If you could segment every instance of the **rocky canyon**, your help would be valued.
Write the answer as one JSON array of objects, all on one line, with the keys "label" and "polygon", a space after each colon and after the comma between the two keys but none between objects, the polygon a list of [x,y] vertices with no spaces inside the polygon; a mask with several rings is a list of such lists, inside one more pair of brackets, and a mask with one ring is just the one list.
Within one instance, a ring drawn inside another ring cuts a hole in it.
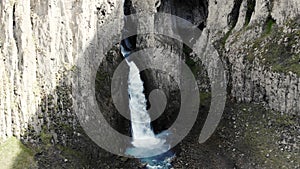
[{"label": "rocky canyon", "polygon": [[[131,137],[131,122],[120,114],[114,102],[113,95],[128,85],[117,78],[113,91],[112,83],[115,70],[124,59],[121,54],[120,48],[124,25],[130,21],[124,20],[124,16],[147,14],[149,20],[145,21],[141,20],[136,26],[141,29],[145,27],[150,30],[159,22],[165,24],[158,27],[163,31],[185,35],[197,29],[202,35],[195,37],[179,37],[192,39],[191,44],[201,43],[201,56],[197,55],[191,48],[178,39],[155,34],[139,32],[131,37],[137,51],[149,48],[159,48],[159,53],[165,57],[154,57],[156,53],[146,54],[137,61],[146,61],[150,65],[158,65],[162,63],[167,72],[148,69],[140,72],[144,85],[144,93],[147,100],[147,110],[151,107],[151,101],[160,103],[160,100],[151,100],[151,91],[157,88],[164,92],[167,99],[167,105],[161,116],[151,122],[154,132],[159,133],[169,128],[178,116],[181,104],[180,85],[175,82],[180,75],[180,60],[187,65],[195,77],[200,93],[199,112],[192,129],[184,139],[171,150],[176,154],[171,163],[174,168],[300,168],[300,117],[300,1],[296,0],[173,0],[36,0],[0,0],[0,168],[146,168],[146,164],[134,158],[119,156],[105,150],[89,135],[95,135],[105,142],[115,139],[114,134],[104,135],[106,128],[102,127],[103,121],[90,122],[97,116],[94,108],[99,109],[108,124],[119,133]],[[215,83],[211,78],[221,74],[216,71],[221,64],[224,68],[224,79],[221,85],[226,85],[226,97],[224,97],[224,112],[212,135],[203,143],[199,143],[199,136],[211,109],[219,104],[212,101],[215,95],[212,90]],[[162,21],[155,15],[159,13],[166,13],[183,19],[194,25],[193,30],[171,20]],[[121,104],[128,105],[128,100],[118,99]],[[87,131],[86,127],[94,129],[97,122],[97,130]],[[121,95],[129,96],[125,89]],[[91,106],[85,104],[86,100],[91,101]],[[176,30],[163,26],[172,25]],[[125,140],[116,140],[120,145]],[[84,112],[94,112],[88,115]]]}]

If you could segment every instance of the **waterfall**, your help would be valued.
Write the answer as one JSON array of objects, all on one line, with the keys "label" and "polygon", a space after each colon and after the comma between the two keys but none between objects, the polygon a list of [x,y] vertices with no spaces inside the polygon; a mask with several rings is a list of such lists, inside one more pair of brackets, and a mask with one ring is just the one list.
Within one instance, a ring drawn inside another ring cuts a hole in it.
[{"label": "waterfall", "polygon": [[[137,158],[142,158],[141,161],[147,164],[147,169],[167,169],[171,168],[170,162],[175,156],[171,151],[167,151],[170,149],[170,145],[166,143],[166,141],[163,137],[167,136],[169,133],[163,132],[157,136],[152,129],[151,124],[151,119],[146,108],[146,99],[144,93],[143,94],[144,89],[143,82],[140,76],[140,72],[136,64],[132,61],[127,60],[132,51],[126,50],[126,46],[121,45],[121,52],[127,63],[129,67],[128,83],[129,105],[131,120],[132,143],[132,147],[127,148],[126,154],[133,156]],[[162,152],[166,152],[168,153],[160,154]]]},{"label": "waterfall", "polygon": [[128,63],[129,67],[128,88],[128,92],[130,97],[129,100],[129,107],[131,115],[132,136],[133,138],[132,144],[136,147],[151,147],[159,144],[163,144],[165,140],[163,140],[156,138],[150,124],[151,123],[151,119],[146,109],[146,101],[145,96],[143,92],[144,88],[143,87],[143,83],[140,77],[139,70],[133,61],[129,62]]},{"label": "waterfall", "polygon": [[[120,49],[121,53],[125,59],[129,67],[128,86],[129,102],[129,106],[131,118],[132,147],[128,147],[126,150],[126,154],[139,158],[142,162],[147,163],[147,169],[168,169],[172,167],[170,163],[175,156],[170,150],[170,145],[166,143],[165,137],[170,133],[163,132],[156,136],[152,129],[151,124],[151,119],[146,108],[146,99],[144,93],[144,89],[143,82],[140,76],[140,72],[136,64],[128,59],[130,55],[135,49],[135,42],[133,38],[127,37],[122,40],[120,44]],[[123,1],[124,9],[125,7],[125,0]],[[123,30],[123,36],[126,31],[126,29]],[[125,23],[123,24],[128,24],[124,18]],[[123,15],[126,15],[125,10]]]},{"label": "waterfall", "polygon": [[[128,48],[127,44],[131,43],[126,38],[123,42],[128,41],[127,43],[121,43],[120,48],[121,48],[121,52],[127,63],[129,67],[128,86],[129,102],[129,106],[131,118],[132,138],[133,138],[132,145],[137,148],[153,149],[156,147],[161,147],[165,142],[165,140],[156,137],[151,127],[151,119],[146,109],[146,100],[145,96],[143,92],[144,91],[143,82],[140,76],[140,72],[134,61],[128,61],[127,59],[131,52]],[[145,156],[144,152],[139,152],[139,153],[135,150],[133,155],[131,152],[131,155],[140,156]]]},{"label": "waterfall", "polygon": [[146,109],[146,101],[144,93],[143,81],[141,79],[138,67],[136,65],[133,61],[129,61],[125,58],[128,64],[129,68],[128,84],[129,102],[129,106],[131,117],[132,139],[133,137],[132,143],[133,147],[127,149],[127,154],[132,155],[138,158],[143,157],[150,157],[141,159],[141,161],[147,163],[147,168],[152,169],[167,169],[171,168],[170,162],[174,156],[172,152],[168,152],[164,154],[155,157],[151,157],[159,152],[163,151],[164,152],[170,150],[170,145],[167,144],[165,139],[164,139],[159,136],[163,136],[167,133],[163,133],[158,136],[154,133],[151,127],[151,119]]},{"label": "waterfall", "polygon": [[[143,92],[144,91],[143,82],[141,79],[138,67],[136,65],[133,61],[127,61],[129,67],[128,86],[129,102],[129,106],[131,118],[132,138],[132,144],[136,149],[134,153],[135,156],[148,156],[144,153],[151,155],[150,153],[154,153],[153,151],[158,148],[166,147],[164,139],[156,137],[152,129],[151,124],[151,119],[146,109],[146,101],[145,96]],[[136,151],[139,148],[142,152]]]}]

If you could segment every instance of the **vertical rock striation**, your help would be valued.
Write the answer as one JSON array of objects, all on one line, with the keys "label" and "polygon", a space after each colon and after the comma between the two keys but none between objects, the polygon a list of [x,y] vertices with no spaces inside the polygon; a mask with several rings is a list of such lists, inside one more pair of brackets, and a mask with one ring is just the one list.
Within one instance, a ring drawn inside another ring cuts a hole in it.
[{"label": "vertical rock striation", "polygon": [[[112,19],[119,16],[120,6],[118,2],[113,0],[86,1],[78,0],[71,1],[55,0],[44,1],[36,0],[27,1],[11,0],[4,0],[0,2],[0,73],[1,80],[0,85],[0,138],[4,139],[11,136],[22,137],[29,136],[25,133],[41,133],[44,129],[51,130],[51,126],[58,127],[58,123],[64,123],[71,128],[78,123],[72,109],[72,90],[71,77],[73,71],[76,71],[76,61],[81,55],[87,46],[97,43],[93,40],[97,33],[97,29],[108,19]],[[30,138],[24,138],[26,141]]]},{"label": "vertical rock striation", "polygon": [[[228,31],[222,40],[225,48],[222,54],[229,63],[231,78],[231,94],[237,101],[246,102],[259,102],[274,110],[284,113],[293,114],[298,114],[300,111],[300,94],[299,90],[300,86],[300,82],[297,67],[299,68],[300,64],[297,58],[299,55],[299,33],[298,29],[300,24],[299,19],[299,12],[300,4],[295,1],[287,1],[283,0],[279,1],[256,0],[255,2],[245,1],[240,9],[240,15],[236,27],[228,27]],[[247,15],[247,11],[252,11],[252,14]],[[283,64],[288,61],[291,64]],[[288,69],[285,71],[282,69]]]},{"label": "vertical rock striation", "polygon": [[[32,141],[38,139],[34,136],[46,130],[52,133],[53,138],[65,136],[55,129],[61,128],[74,130],[78,123],[73,112],[72,97],[72,72],[76,71],[77,60],[85,53],[100,57],[97,52],[97,46],[101,41],[98,30],[106,21],[122,17],[122,4],[115,0],[72,0],[68,1],[58,0],[50,0],[46,1],[36,0],[25,1],[17,0],[1,0],[0,5],[0,137],[2,139],[12,136]],[[135,12],[142,12],[147,11],[153,14],[151,24],[140,22],[139,27],[154,25],[154,12],[167,12],[184,18],[192,22],[199,28],[206,31],[210,43],[218,42],[216,46],[230,73],[230,93],[237,101],[250,102],[262,102],[272,109],[285,113],[296,114],[300,112],[300,83],[299,74],[293,71],[281,72],[264,63],[264,53],[267,48],[260,47],[268,44],[269,39],[260,42],[258,46],[253,46],[258,39],[263,39],[271,32],[275,24],[281,35],[277,48],[285,44],[292,47],[292,54],[279,53],[283,58],[298,57],[300,49],[298,39],[290,46],[284,38],[299,37],[298,27],[288,25],[293,22],[299,25],[300,4],[299,0],[236,0],[226,1],[214,0],[192,1],[185,3],[178,0],[174,1],[131,0],[131,9]],[[172,65],[165,65],[172,71],[180,70],[178,63],[182,50],[182,44],[169,38],[151,35],[144,35],[137,38],[138,48],[155,47],[161,47],[167,51],[171,49],[175,56],[170,56]],[[155,78],[164,79],[161,75],[150,72]],[[164,88],[171,89],[176,89],[175,84]],[[156,62],[166,62],[161,58],[156,58]],[[62,125],[57,124],[57,120],[62,123]]]}]

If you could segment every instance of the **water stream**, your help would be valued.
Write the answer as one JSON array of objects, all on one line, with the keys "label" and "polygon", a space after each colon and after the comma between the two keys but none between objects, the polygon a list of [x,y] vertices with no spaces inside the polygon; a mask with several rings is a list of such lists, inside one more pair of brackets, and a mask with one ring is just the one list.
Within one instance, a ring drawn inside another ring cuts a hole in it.
[{"label": "water stream", "polygon": [[[169,152],[165,154],[152,157],[154,155],[158,154],[163,151],[167,152],[170,148],[170,145],[165,142],[167,141],[163,138],[161,136],[166,135],[166,133],[160,134],[160,136],[157,136],[152,129],[151,124],[151,119],[146,109],[146,99],[144,93],[143,81],[142,81],[140,76],[140,72],[134,61],[129,61],[126,59],[130,54],[130,52],[124,50],[124,46],[121,45],[121,53],[125,58],[129,67],[128,86],[129,102],[129,106],[131,118],[132,145],[132,147],[129,147],[126,151],[127,154],[141,159],[141,161],[147,163],[147,168],[152,169],[167,169],[171,167],[170,160],[174,155]],[[140,158],[142,157],[148,157],[146,158]]]},{"label": "water stream", "polygon": [[143,83],[140,77],[139,70],[135,64],[135,63],[131,61],[132,62],[128,62],[129,68],[130,68],[128,82],[128,92],[130,97],[129,101],[129,105],[131,116],[131,120],[132,134],[133,140],[132,144],[136,147],[151,147],[155,145],[162,144],[166,141],[156,138],[154,133],[150,126],[151,119],[146,109],[146,100],[143,92],[144,88],[143,87]]},{"label": "water stream", "polygon": [[[147,163],[146,167],[149,169],[171,169],[171,160],[175,157],[174,153],[170,151],[170,145],[166,141],[165,137],[171,133],[163,132],[156,136],[152,129],[151,124],[151,119],[149,114],[146,108],[146,99],[144,93],[144,89],[143,82],[140,75],[140,72],[136,64],[132,60],[128,59],[129,55],[135,50],[135,41],[130,38],[125,38],[121,41],[120,45],[120,49],[123,56],[126,60],[129,67],[128,83],[129,105],[131,121],[132,146],[127,148],[126,154],[133,156],[140,159],[142,163]],[[125,12],[124,10],[124,15],[129,15]],[[124,18],[125,24],[128,24]],[[125,1],[123,1],[124,6],[125,8]],[[126,32],[125,28],[123,32]]]},{"label": "water stream", "polygon": [[[151,124],[151,119],[149,114],[146,108],[146,99],[144,93],[144,89],[143,82],[140,76],[140,72],[136,64],[132,61],[127,60],[128,56],[130,55],[131,51],[127,50],[126,43],[121,43],[121,52],[126,60],[129,67],[128,86],[129,102],[129,106],[131,118],[132,145],[132,147],[127,148],[126,153],[137,158],[141,158],[141,162],[147,163],[147,168],[152,169],[167,169],[171,168],[171,160],[174,156],[173,152],[168,151],[170,148],[170,146],[163,137],[170,133],[163,132],[157,136],[152,129]],[[160,154],[160,152],[168,152],[166,153]]]}]

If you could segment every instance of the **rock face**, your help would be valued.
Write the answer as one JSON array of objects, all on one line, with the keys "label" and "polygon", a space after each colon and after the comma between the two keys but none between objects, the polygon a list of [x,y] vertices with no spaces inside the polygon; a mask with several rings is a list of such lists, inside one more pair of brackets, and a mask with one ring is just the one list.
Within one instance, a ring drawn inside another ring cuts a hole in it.
[{"label": "rock face", "polygon": [[[86,55],[99,57],[100,61],[104,57],[97,52],[97,47],[105,38],[99,37],[99,29],[109,20],[119,19],[123,17],[123,4],[115,0],[99,0],[95,1],[85,0],[74,0],[70,1],[56,0],[42,1],[36,0],[26,1],[14,0],[2,0],[0,4],[0,91],[0,138],[4,139],[13,136],[32,142],[39,141],[41,132],[51,133],[52,142],[65,142],[67,136],[64,131],[69,130],[74,135],[80,135],[79,124],[74,112],[72,90],[77,85],[73,84],[73,72],[77,72],[78,60],[87,61]],[[165,12],[179,16],[190,21],[202,30],[206,31],[210,43],[215,45],[228,70],[229,76],[229,94],[238,101],[245,102],[263,102],[268,107],[283,113],[299,114],[300,110],[300,81],[298,72],[300,64],[299,51],[299,39],[296,38],[291,51],[284,59],[293,57],[299,59],[297,65],[293,60],[289,63],[295,67],[287,72],[272,69],[274,62],[264,63],[265,48],[258,46],[254,47],[255,42],[259,39],[262,45],[269,44],[268,39],[264,39],[276,28],[277,34],[282,34],[279,40],[283,39],[275,48],[286,43],[284,39],[292,36],[299,37],[299,27],[300,2],[296,0],[234,0],[228,1],[212,0],[192,1],[185,3],[178,0],[172,2],[168,0],[154,1],[131,0],[132,11]],[[138,36],[138,47],[142,48],[167,43],[165,50],[168,50],[176,46],[175,53],[181,56],[183,47],[180,43],[158,36]],[[173,70],[178,70],[178,57],[173,57],[174,65],[166,65]],[[166,78],[150,72],[150,74],[159,81]],[[115,30],[121,30],[121,23]],[[140,26],[151,26],[146,24],[142,22]],[[164,86],[169,91],[172,86]],[[87,73],[87,78],[91,76]],[[158,58],[158,62],[162,60]]]},{"label": "rock face", "polygon": [[[295,1],[291,2],[283,1],[254,1],[255,8],[250,7],[252,2],[248,0],[246,4],[242,3],[240,10],[240,15],[236,16],[237,20],[235,25],[229,25],[228,31],[220,44],[224,46],[224,51],[220,53],[228,60],[231,77],[231,94],[237,101],[248,102],[262,102],[269,108],[284,113],[297,114],[300,112],[299,89],[299,48],[299,13],[300,3]],[[253,10],[251,15],[247,15],[247,11]],[[282,5],[292,3],[294,7],[287,7],[290,5]],[[283,12],[287,9],[294,12]]]},{"label": "rock face", "polygon": [[282,0],[278,1],[258,0],[238,0],[236,1],[228,1],[224,2],[218,1],[210,1],[208,6],[209,12],[207,20],[207,29],[211,31],[210,35],[215,43],[215,47],[219,49],[219,53],[226,63],[229,70],[229,91],[234,98],[238,101],[245,102],[261,102],[269,108],[283,113],[298,114],[300,110],[299,94],[299,30],[299,11],[300,5],[298,1],[288,1]]},{"label": "rock face", "polygon": [[[105,19],[112,19],[119,15],[121,5],[115,1],[58,1],[54,0],[46,1],[5,1],[0,2],[0,7],[1,11],[0,16],[1,20],[0,27],[0,74],[1,78],[0,91],[0,137],[4,139],[13,135],[20,138],[29,132],[38,134],[42,132],[44,125],[48,131],[55,117],[60,122],[65,124],[71,128],[77,124],[75,116],[72,109],[72,87],[71,80],[72,74],[76,69],[76,60],[80,57],[87,45],[96,43],[91,41],[97,33],[97,28],[104,23]],[[60,86],[65,87],[61,91]],[[60,94],[65,92],[64,96]]]}]

